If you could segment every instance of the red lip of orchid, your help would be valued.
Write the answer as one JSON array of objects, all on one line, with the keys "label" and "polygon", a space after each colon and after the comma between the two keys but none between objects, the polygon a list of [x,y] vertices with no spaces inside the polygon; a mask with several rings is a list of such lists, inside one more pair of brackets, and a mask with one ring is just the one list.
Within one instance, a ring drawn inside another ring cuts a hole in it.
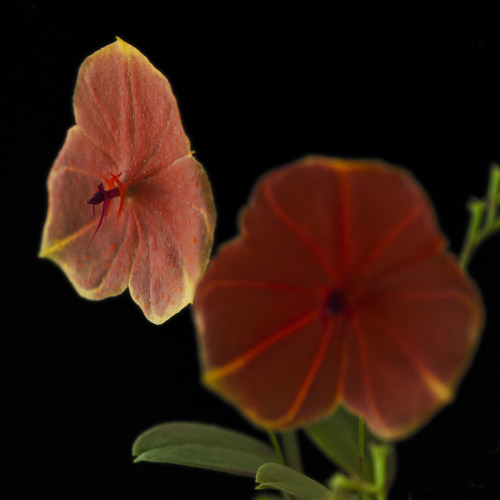
[{"label": "red lip of orchid", "polygon": [[[119,39],[86,59],[80,68],[74,96],[75,125],[69,130],[64,144],[52,168],[48,179],[49,207],[39,255],[55,261],[64,271],[80,295],[95,300],[121,294],[128,286],[132,297],[150,321],[160,324],[192,301],[195,286],[205,269],[210,255],[215,221],[215,211],[210,185],[202,166],[193,157],[188,138],[183,129],[174,95],[166,78],[134,47]],[[92,205],[93,213],[96,205],[102,204],[102,211],[98,222],[89,217],[88,204]],[[111,216],[117,223],[102,224]]]},{"label": "red lip of orchid", "polygon": [[412,176],[406,171],[378,161],[308,157],[290,166],[272,171],[260,180],[241,218],[241,235],[221,248],[197,288],[194,306],[205,384],[236,407],[258,426],[280,430],[295,428],[326,418],[341,404],[362,417],[375,434],[388,440],[408,436],[453,398],[454,392],[474,353],[483,323],[482,301],[477,288],[447,251],[428,198]]}]

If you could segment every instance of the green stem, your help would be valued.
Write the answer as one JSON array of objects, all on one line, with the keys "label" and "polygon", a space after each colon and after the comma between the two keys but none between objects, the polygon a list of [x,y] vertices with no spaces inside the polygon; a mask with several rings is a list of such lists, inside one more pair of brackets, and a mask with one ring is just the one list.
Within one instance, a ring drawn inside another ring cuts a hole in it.
[{"label": "green stem", "polygon": [[279,461],[281,465],[286,465],[283,453],[282,452],[278,439],[276,435],[272,430],[268,429],[268,433],[270,437],[271,442],[276,453]]},{"label": "green stem", "polygon": [[459,260],[462,268],[467,267],[474,251],[484,240],[496,232],[500,229],[500,218],[497,213],[500,202],[500,168],[497,164],[491,166],[486,196],[484,200],[474,200],[469,203],[468,207],[470,214],[470,219]]},{"label": "green stem", "polygon": [[[284,456],[279,443],[278,439],[276,435],[272,430],[268,429],[268,433],[270,437],[271,442],[277,455],[279,461],[282,465],[286,465]],[[294,496],[282,491],[283,500],[295,500]]]},{"label": "green stem", "polygon": [[299,472],[302,472],[302,465],[297,435],[297,431],[289,431],[282,434],[282,441],[284,454],[286,463],[289,467],[293,468]]},{"label": "green stem", "polygon": [[337,494],[347,491],[351,491],[360,493],[369,495],[377,500],[387,500],[387,480],[386,476],[388,453],[389,455],[389,446],[384,443],[374,445],[370,445],[370,451],[372,456],[374,479],[371,483],[360,481],[359,478],[351,477],[347,477],[340,473],[334,475],[330,482],[331,489]]},{"label": "green stem", "polygon": [[490,170],[490,174],[486,201],[486,205],[487,211],[485,225],[486,223],[486,228],[490,228],[492,226],[495,219],[497,208],[497,199],[500,183],[500,168],[496,165],[492,165]]},{"label": "green stem", "polygon": [[374,472],[374,482],[377,486],[378,490],[376,494],[376,500],[387,500],[387,480],[386,475],[389,450],[388,446],[384,444],[379,445],[371,445],[370,450],[373,458]]},{"label": "green stem", "polygon": [[463,246],[459,260],[462,267],[463,268],[467,267],[473,252],[480,242],[478,236],[480,232],[480,227],[483,220],[485,205],[483,201],[476,200],[469,203],[468,206],[470,213],[470,218]]},{"label": "green stem", "polygon": [[[358,472],[359,480],[363,482],[364,472],[363,470],[364,466],[364,420],[361,416],[358,419]],[[358,493],[358,500],[363,500],[364,494],[361,490]]]}]

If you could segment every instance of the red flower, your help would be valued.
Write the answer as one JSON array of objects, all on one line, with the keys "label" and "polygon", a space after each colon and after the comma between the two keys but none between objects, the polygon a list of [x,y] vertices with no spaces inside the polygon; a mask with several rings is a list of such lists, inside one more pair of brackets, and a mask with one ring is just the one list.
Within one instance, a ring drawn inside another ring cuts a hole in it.
[{"label": "red flower", "polygon": [[[119,40],[87,58],[80,68],[74,96],[75,125],[70,130],[48,178],[49,206],[40,253],[60,265],[81,296],[91,299],[100,299],[122,293],[128,286],[132,296],[150,321],[160,324],[192,301],[194,288],[207,265],[212,244],[215,214],[210,186],[202,166],[193,158],[188,139],[183,130],[176,102],[167,79],[136,49]],[[92,217],[94,206],[103,203],[99,220]]]},{"label": "red flower", "polygon": [[464,274],[455,258],[447,252],[428,199],[413,177],[406,171],[377,161],[354,161],[311,157],[270,173],[260,181],[241,219],[241,236],[223,247],[198,286],[194,303],[205,383],[260,426],[281,430],[305,425],[329,416],[339,404],[364,417],[371,430],[382,438],[393,439],[407,436],[452,398],[460,379],[471,361],[483,322],[482,300],[473,282]]}]

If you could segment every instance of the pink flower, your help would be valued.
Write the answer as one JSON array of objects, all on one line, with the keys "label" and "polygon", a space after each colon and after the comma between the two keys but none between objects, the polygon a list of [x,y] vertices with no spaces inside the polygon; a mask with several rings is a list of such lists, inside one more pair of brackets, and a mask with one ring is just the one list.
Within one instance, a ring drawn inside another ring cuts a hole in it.
[{"label": "pink flower", "polygon": [[[100,299],[119,294],[129,287],[132,297],[150,321],[160,324],[192,301],[195,286],[206,268],[213,240],[215,213],[211,189],[203,168],[193,157],[188,139],[183,130],[175,98],[167,80],[138,50],[119,39],[86,59],[80,68],[74,98],[76,125],[69,129],[65,142],[52,168],[48,179],[49,207],[39,255],[55,261],[64,271],[80,295],[90,299]],[[93,206],[103,203],[99,220],[92,218],[93,210],[85,201]]]}]

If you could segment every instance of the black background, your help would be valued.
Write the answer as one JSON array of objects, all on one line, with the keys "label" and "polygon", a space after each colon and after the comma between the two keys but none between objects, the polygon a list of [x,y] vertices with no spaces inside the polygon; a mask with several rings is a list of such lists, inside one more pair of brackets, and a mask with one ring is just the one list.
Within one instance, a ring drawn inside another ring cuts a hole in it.
[{"label": "black background", "polygon": [[[288,2],[234,3],[222,10],[207,2],[200,6],[163,2],[154,7],[143,1],[133,3],[68,3],[56,8],[48,2],[22,2],[3,21],[1,84],[2,88],[2,253],[1,452],[8,465],[2,468],[3,486],[12,480],[20,497],[31,490],[58,498],[72,498],[80,494],[172,498],[251,499],[254,480],[171,466],[132,463],[131,446],[137,434],[157,423],[174,420],[202,421],[226,426],[266,438],[231,408],[200,386],[195,334],[188,308],[160,327],[148,323],[127,294],[101,302],[90,302],[78,297],[59,268],[37,256],[47,204],[45,180],[73,119],[71,100],[78,67],[86,57],[119,36],[139,49],[168,77],[176,95],[187,134],[212,183],[218,212],[215,248],[236,233],[236,217],[260,173],[311,153],[348,157],[377,157],[409,168],[429,192],[453,251],[460,250],[467,221],[466,200],[484,194],[490,162],[500,161],[499,44],[494,14],[478,2],[403,2],[401,7],[352,3],[350,8],[328,10],[307,2],[292,8]],[[391,499],[477,499],[498,497],[493,488],[499,477],[499,316],[495,286],[500,278],[500,239],[492,238],[476,255],[469,269],[484,293],[489,318],[478,354],[454,401],[414,437],[398,444],[399,468]],[[332,472],[319,453],[303,440],[306,471],[321,481]]]}]

